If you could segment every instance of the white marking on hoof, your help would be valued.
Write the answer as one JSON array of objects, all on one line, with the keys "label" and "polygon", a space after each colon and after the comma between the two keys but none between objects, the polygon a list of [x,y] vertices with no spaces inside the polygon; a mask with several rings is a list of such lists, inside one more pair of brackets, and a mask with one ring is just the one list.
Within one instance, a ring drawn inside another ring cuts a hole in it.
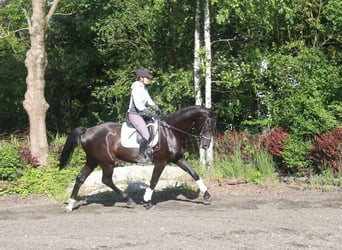
[{"label": "white marking on hoof", "polygon": [[202,179],[200,179],[196,181],[197,184],[201,192],[204,193],[208,190],[207,186],[205,185]]},{"label": "white marking on hoof", "polygon": [[148,187],[148,188],[145,189],[145,193],[143,199],[146,203],[147,202],[150,201],[152,197],[153,191],[152,189]]},{"label": "white marking on hoof", "polygon": [[73,199],[69,199],[68,203],[65,207],[65,211],[67,212],[71,212],[73,209],[76,202],[77,201]]}]

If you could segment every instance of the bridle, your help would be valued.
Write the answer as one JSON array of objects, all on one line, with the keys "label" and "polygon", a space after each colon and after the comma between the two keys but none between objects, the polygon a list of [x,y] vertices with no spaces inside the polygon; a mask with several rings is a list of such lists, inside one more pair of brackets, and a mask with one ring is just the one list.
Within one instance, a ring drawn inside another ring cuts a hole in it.
[{"label": "bridle", "polygon": [[203,134],[205,127],[207,127],[206,124],[207,126],[209,119],[210,121],[214,119],[210,117],[209,117],[207,117],[205,121],[204,121],[202,126],[201,129],[199,136],[200,139],[202,139],[202,138],[210,141],[212,139],[204,135]]},{"label": "bridle", "polygon": [[196,138],[201,139],[211,140],[212,139],[208,137],[204,135],[203,135],[205,127],[207,127],[204,125],[208,124],[208,120],[212,120],[214,119],[210,117],[206,117],[206,118],[201,127],[201,129],[199,135],[197,135],[193,133],[183,130],[171,125],[164,121],[160,121],[160,126],[173,130],[175,130],[181,133],[192,136]]}]

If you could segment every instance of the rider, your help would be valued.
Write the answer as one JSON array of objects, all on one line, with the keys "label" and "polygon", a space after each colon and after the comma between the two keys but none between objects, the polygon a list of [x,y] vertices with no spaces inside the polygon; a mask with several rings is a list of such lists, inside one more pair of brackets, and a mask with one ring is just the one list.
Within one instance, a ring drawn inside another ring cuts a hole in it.
[{"label": "rider", "polygon": [[151,107],[154,110],[161,113],[161,111],[157,105],[153,101],[150,96],[148,92],[147,86],[152,78],[153,77],[151,73],[147,68],[141,68],[136,71],[136,80],[131,86],[131,94],[129,107],[128,112],[128,119],[138,131],[142,137],[142,141],[140,143],[139,154],[137,160],[138,163],[145,164],[151,163],[151,160],[149,156],[146,156],[145,152],[149,142],[150,136],[145,119],[148,118],[156,117],[156,114],[147,109],[147,107]]}]

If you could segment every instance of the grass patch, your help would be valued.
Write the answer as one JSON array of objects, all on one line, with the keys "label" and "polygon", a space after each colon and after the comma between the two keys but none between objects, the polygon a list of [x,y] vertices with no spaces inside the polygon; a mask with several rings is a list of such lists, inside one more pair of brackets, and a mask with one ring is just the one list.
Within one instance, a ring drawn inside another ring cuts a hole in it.
[{"label": "grass patch", "polygon": [[261,184],[267,179],[276,179],[276,170],[273,163],[272,158],[266,151],[260,151],[256,152],[247,159],[243,159],[242,155],[240,150],[235,150],[233,154],[230,158],[223,159],[219,159],[215,160],[215,165],[214,169],[215,175],[220,182],[224,179],[242,179],[248,182],[253,182],[257,184]]},{"label": "grass patch", "polygon": [[342,182],[342,176],[341,172],[338,176],[335,176],[332,169],[326,169],[325,171],[324,169],[320,175],[314,175],[309,177],[309,184],[315,187],[330,186],[341,186]]}]

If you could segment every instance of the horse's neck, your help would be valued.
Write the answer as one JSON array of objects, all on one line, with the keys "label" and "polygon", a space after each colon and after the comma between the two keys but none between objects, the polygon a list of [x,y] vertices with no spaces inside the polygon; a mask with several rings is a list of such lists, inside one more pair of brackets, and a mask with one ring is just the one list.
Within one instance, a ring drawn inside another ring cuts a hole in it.
[{"label": "horse's neck", "polygon": [[171,118],[166,120],[167,123],[172,126],[185,131],[189,131],[194,125],[194,124],[200,115],[201,114],[197,113],[194,112],[190,114],[177,114],[172,117]]}]

